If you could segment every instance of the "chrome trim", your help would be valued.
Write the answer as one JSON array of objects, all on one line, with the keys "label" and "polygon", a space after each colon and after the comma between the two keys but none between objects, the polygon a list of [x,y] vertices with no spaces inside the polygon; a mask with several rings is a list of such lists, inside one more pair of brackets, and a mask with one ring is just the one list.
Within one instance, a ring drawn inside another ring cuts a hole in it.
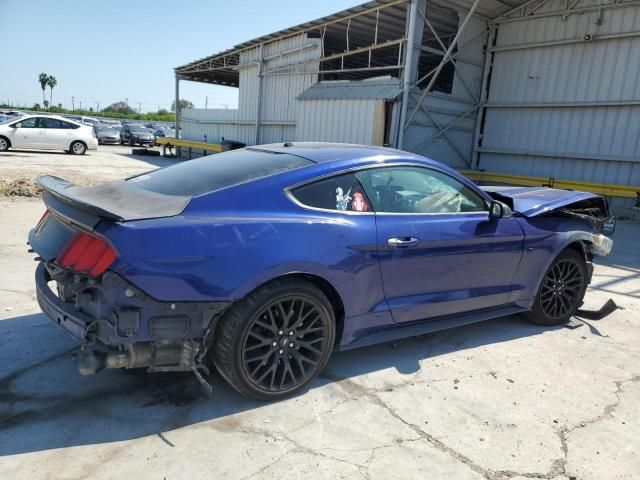
[{"label": "chrome trim", "polygon": [[[416,167],[436,171],[456,180],[447,172],[435,166],[429,166],[405,161],[403,162],[393,162],[389,163],[358,166],[326,174],[299,182],[283,189],[283,193],[296,205],[306,210],[334,213],[338,213],[356,215],[410,215],[429,216],[436,215],[440,216],[445,215],[476,215],[480,214],[489,216],[490,210],[490,204],[487,204],[487,200],[481,195],[482,200],[485,201],[486,211],[476,212],[452,212],[430,213],[392,212],[366,212],[348,211],[318,208],[306,205],[301,202],[292,194],[292,190],[328,178],[348,173],[377,168],[382,168],[402,166]],[[479,191],[488,196],[485,192],[478,188]]]}]

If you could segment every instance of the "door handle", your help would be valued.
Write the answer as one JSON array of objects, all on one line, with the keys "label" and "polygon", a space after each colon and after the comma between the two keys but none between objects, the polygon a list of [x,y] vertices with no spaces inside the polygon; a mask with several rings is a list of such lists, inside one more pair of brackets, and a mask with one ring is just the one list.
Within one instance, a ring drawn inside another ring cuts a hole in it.
[{"label": "door handle", "polygon": [[414,246],[418,244],[420,240],[414,237],[393,237],[388,239],[387,244],[389,247],[404,248]]}]

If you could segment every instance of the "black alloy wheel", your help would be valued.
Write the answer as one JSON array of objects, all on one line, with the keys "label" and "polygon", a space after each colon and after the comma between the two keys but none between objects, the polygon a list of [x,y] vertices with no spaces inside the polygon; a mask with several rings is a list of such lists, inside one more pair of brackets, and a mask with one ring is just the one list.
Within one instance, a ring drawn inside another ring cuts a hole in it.
[{"label": "black alloy wheel", "polygon": [[335,319],[332,305],[320,290],[308,282],[296,279],[277,280],[259,288],[232,306],[221,319],[215,335],[212,353],[215,365],[224,378],[237,390],[244,395],[264,400],[273,400],[285,397],[303,388],[324,368],[332,351],[335,339]]},{"label": "black alloy wheel", "polygon": [[328,319],[322,314],[320,307],[312,299],[301,296],[292,296],[279,299],[269,305],[254,318],[244,339],[242,350],[242,358],[244,371],[252,384],[262,390],[275,393],[286,391],[305,383],[321,362],[329,339]]},{"label": "black alloy wheel", "polygon": [[566,322],[580,307],[587,288],[587,271],[585,257],[574,250],[565,250],[557,257],[547,271],[540,285],[533,308],[528,317],[535,323],[542,325],[556,325]]}]

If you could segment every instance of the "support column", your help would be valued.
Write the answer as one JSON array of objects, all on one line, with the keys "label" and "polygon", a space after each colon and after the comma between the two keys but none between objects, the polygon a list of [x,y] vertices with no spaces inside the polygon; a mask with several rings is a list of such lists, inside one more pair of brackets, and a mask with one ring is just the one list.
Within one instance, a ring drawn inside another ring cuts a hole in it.
[{"label": "support column", "polygon": [[179,98],[180,100],[179,89],[179,85],[180,77],[176,72],[175,79],[175,121],[176,139],[180,138],[179,133],[180,117]]},{"label": "support column", "polygon": [[260,144],[260,133],[262,110],[262,101],[263,79],[263,44],[261,43],[259,47],[258,72],[257,71],[258,79],[257,106],[255,126],[255,143],[256,145]]},{"label": "support column", "polygon": [[400,149],[404,148],[404,137],[405,125],[411,88],[414,86],[417,75],[417,67],[419,56],[419,50],[421,43],[423,24],[418,8],[422,8],[426,16],[426,0],[412,0],[410,4],[408,15],[408,22],[406,34],[407,41],[403,73],[403,88],[399,124],[396,147]]},{"label": "support column", "polygon": [[[181,139],[180,130],[180,112],[179,103],[180,97],[179,86],[180,76],[176,72],[175,77],[175,131],[176,139]],[[181,148],[178,146],[176,146],[175,151],[175,157],[180,158],[181,156]]]},{"label": "support column", "polygon": [[497,27],[492,25],[489,32],[486,49],[479,103],[479,108],[476,119],[472,145],[471,168],[474,170],[478,169],[479,163],[479,154],[478,150],[482,133],[482,128],[483,118],[485,113],[489,87],[488,82],[489,74],[491,70],[493,62],[493,54],[492,50],[496,34]]}]

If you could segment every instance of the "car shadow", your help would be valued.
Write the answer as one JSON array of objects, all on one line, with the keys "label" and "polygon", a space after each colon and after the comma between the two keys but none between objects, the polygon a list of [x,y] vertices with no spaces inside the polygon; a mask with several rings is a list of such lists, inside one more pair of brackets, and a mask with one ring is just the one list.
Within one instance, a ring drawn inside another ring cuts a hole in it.
[{"label": "car shadow", "polygon": [[[156,434],[162,439],[162,432],[263,407],[265,403],[247,399],[232,390],[216,372],[212,372],[213,396],[208,396],[192,373],[163,373],[149,374],[144,371],[106,370],[94,376],[84,377],[79,374],[70,355],[75,346],[74,341],[47,320],[42,313],[0,320],[0,456],[91,444],[129,440]],[[540,334],[550,330],[532,325],[517,317],[506,317],[501,319],[403,340],[345,352],[335,352],[322,374],[311,383],[310,390],[327,384],[394,367],[400,376],[420,371],[422,360],[487,345]]]}]

